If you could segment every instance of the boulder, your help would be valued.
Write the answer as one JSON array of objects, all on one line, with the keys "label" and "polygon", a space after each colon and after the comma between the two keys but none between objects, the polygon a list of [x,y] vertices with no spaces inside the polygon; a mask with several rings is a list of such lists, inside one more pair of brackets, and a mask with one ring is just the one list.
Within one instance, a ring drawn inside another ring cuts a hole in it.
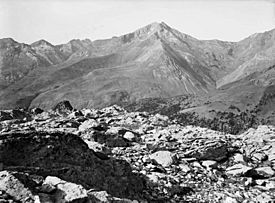
[{"label": "boulder", "polygon": [[189,144],[193,147],[188,151],[184,153],[186,157],[191,157],[195,158],[199,160],[209,160],[220,161],[226,158],[227,158],[228,155],[229,143],[224,141],[219,138],[215,139],[209,136],[205,138],[196,140],[197,139],[193,139],[192,138],[193,142]]},{"label": "boulder", "polygon": [[135,139],[136,137],[134,133],[127,131],[123,136],[124,138],[130,141],[135,141]]},{"label": "boulder", "polygon": [[168,151],[158,151],[154,153],[149,157],[152,159],[156,161],[156,162],[164,167],[167,167],[174,163],[175,159],[174,155],[172,155],[174,154]]},{"label": "boulder", "polygon": [[33,193],[15,176],[15,173],[13,173],[6,171],[1,171],[0,174],[0,191],[6,191],[4,192],[8,194],[15,200],[21,202],[31,203],[35,201],[35,197]]},{"label": "boulder", "polygon": [[54,106],[53,111],[54,111],[60,114],[69,114],[73,109],[73,108],[69,101],[67,100],[63,100],[65,101],[62,101],[58,103]]},{"label": "boulder", "polygon": [[257,175],[261,176],[265,178],[267,178],[271,177],[275,175],[275,172],[271,167],[267,166],[265,167],[260,167],[255,169],[255,170],[257,174]]},{"label": "boulder", "polygon": [[90,149],[84,141],[78,136],[70,133],[34,131],[27,131],[25,132],[14,132],[2,134],[0,138],[0,145],[4,167],[8,167],[19,168],[22,172],[27,171],[38,175],[47,176],[57,176],[66,181],[82,185],[86,188],[97,188],[101,190],[105,190],[112,195],[119,197],[135,197],[139,195],[143,187],[143,183],[141,178],[131,172],[131,167],[126,161],[113,159],[101,159],[94,151]]},{"label": "boulder", "polygon": [[44,186],[47,185],[51,187],[55,187],[56,189],[54,192],[54,198],[55,202],[60,202],[64,203],[69,202],[74,202],[79,203],[83,202],[83,203],[88,200],[88,195],[86,190],[80,185],[79,185],[69,182],[64,181],[57,177],[49,176],[48,176],[43,183]]},{"label": "boulder", "polygon": [[217,162],[215,161],[209,160],[205,160],[207,161],[202,161],[202,166],[206,167],[207,169],[216,168],[217,166]]},{"label": "boulder", "polygon": [[244,156],[242,154],[238,153],[236,153],[233,157],[233,162],[236,163],[244,163],[245,161],[244,160]]},{"label": "boulder", "polygon": [[101,127],[100,126],[100,123],[93,119],[90,119],[85,121],[78,127],[80,128],[78,128],[80,132],[81,132],[92,129],[97,128]]},{"label": "boulder", "polygon": [[68,118],[72,119],[76,119],[75,118],[83,116],[82,112],[80,111],[75,111],[71,113],[68,115]]},{"label": "boulder", "polygon": [[187,173],[192,170],[190,168],[187,164],[179,164],[179,167],[181,170],[182,171],[185,173]]},{"label": "boulder", "polygon": [[226,173],[234,176],[240,176],[245,174],[250,170],[253,168],[247,166],[240,163],[227,168],[226,171]]}]

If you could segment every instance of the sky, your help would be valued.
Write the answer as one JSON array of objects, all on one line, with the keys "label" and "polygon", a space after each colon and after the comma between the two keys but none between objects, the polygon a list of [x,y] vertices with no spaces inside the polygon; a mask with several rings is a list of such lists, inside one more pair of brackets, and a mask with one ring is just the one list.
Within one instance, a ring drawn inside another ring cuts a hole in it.
[{"label": "sky", "polygon": [[93,40],[109,38],[128,33],[153,22],[164,22],[170,26],[184,33],[199,39],[218,39],[228,41],[238,41],[252,34],[267,31],[275,28],[275,2],[272,0],[0,0],[0,38],[10,37],[20,42],[31,43],[41,39],[45,39],[53,44],[59,44],[66,43],[72,39],[89,39]]}]

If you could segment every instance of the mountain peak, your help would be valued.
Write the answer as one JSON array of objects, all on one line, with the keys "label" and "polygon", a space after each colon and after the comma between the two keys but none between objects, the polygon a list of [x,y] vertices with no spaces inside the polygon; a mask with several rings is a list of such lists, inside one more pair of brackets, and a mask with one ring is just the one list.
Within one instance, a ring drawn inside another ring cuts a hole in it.
[{"label": "mountain peak", "polygon": [[168,25],[163,22],[159,23],[160,22],[154,22],[150,24],[135,31],[136,32],[147,33],[145,32],[150,33],[156,32],[162,30],[167,27],[169,27]]},{"label": "mountain peak", "polygon": [[4,39],[0,39],[0,49],[5,49],[5,48],[14,46],[15,45],[16,45],[20,44],[13,39],[11,38],[2,38]]},{"label": "mountain peak", "polygon": [[42,39],[40,40],[39,40],[31,44],[31,46],[48,46],[53,47],[53,45],[47,41],[43,39]]},{"label": "mountain peak", "polygon": [[153,34],[161,32],[166,29],[169,28],[171,28],[164,23],[162,21],[161,23],[157,22],[154,22],[138,29],[131,33],[126,34],[120,37],[123,41],[124,42],[129,42],[135,39],[140,39],[147,38],[149,36],[153,35]]}]

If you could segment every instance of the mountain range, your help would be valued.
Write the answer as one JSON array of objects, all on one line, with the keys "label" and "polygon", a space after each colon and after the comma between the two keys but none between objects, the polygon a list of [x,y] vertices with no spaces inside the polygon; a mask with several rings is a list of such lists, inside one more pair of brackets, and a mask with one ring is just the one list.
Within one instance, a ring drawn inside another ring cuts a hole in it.
[{"label": "mountain range", "polygon": [[214,119],[218,114],[225,111],[241,115],[242,111],[256,116],[258,120],[262,122],[275,123],[275,29],[262,33],[254,34],[238,42],[228,42],[217,40],[199,40],[186,34],[182,33],[162,22],[150,24],[131,33],[109,39],[92,41],[88,39],[83,40],[75,39],[70,41],[66,44],[54,45],[44,40],[37,41],[31,44],[20,43],[10,38],[0,39],[0,109],[25,108],[39,107],[48,110],[62,100],[69,100],[75,108],[100,108],[115,104],[119,104],[135,110],[156,110],[165,109],[171,112],[171,107],[182,113],[196,112],[200,116]]}]

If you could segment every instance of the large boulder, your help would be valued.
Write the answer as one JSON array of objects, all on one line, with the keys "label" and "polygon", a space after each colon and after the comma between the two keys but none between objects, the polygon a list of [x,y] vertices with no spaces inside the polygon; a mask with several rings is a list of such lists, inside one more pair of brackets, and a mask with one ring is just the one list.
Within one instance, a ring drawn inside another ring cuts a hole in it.
[{"label": "large boulder", "polygon": [[224,142],[219,141],[215,141],[210,144],[198,147],[197,149],[192,150],[188,153],[185,155],[201,160],[211,160],[220,161],[228,156],[228,147],[226,143]]},{"label": "large boulder", "polygon": [[60,114],[67,114],[72,113],[70,112],[74,109],[73,108],[69,101],[65,100],[63,101],[62,101],[58,103],[54,106],[53,111],[54,111]]},{"label": "large boulder", "polygon": [[42,186],[42,188],[53,188],[54,194],[54,198],[55,202],[60,202],[64,203],[69,202],[76,202],[80,203],[83,202],[83,203],[88,200],[88,195],[86,190],[80,185],[75,184],[70,182],[67,182],[56,177],[52,176],[47,176]]},{"label": "large boulder", "polygon": [[139,195],[143,187],[143,184],[141,179],[131,172],[131,167],[126,161],[122,160],[108,159],[110,160],[102,159],[92,150],[88,146],[81,138],[74,134],[55,132],[45,132],[27,131],[29,132],[8,133],[4,134],[0,137],[2,161],[4,168],[8,169],[10,168],[37,174],[45,177],[48,176],[56,176],[66,181],[82,185],[86,188],[95,188],[99,190],[105,190],[110,194],[119,197],[135,197]]},{"label": "large boulder", "polygon": [[149,157],[152,159],[156,161],[156,162],[164,167],[168,167],[169,166],[175,162],[175,157],[172,152],[166,151],[158,151],[154,153]]}]

